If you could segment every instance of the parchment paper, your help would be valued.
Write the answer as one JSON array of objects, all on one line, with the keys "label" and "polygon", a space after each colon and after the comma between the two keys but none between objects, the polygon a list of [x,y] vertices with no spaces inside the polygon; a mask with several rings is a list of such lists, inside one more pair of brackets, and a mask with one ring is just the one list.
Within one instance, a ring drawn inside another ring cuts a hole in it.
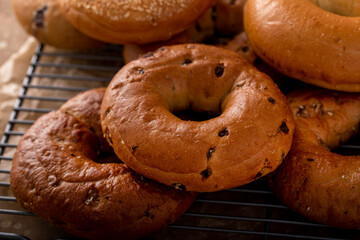
[{"label": "parchment paper", "polygon": [[22,46],[19,51],[13,54],[0,68],[0,111],[1,115],[0,120],[0,136],[3,136],[3,133],[11,112],[14,106],[16,100],[28,67],[32,56],[37,45],[37,41],[33,38],[29,37]]}]

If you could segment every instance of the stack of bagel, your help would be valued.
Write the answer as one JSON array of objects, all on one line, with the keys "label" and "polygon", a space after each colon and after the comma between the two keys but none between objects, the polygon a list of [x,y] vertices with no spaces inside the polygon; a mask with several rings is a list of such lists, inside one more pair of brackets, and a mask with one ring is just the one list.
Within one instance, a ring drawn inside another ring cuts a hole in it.
[{"label": "stack of bagel", "polygon": [[[13,0],[15,12],[24,28],[42,42],[60,48],[89,48],[111,43],[124,45],[124,58],[126,63],[113,78],[106,89],[95,89],[82,93],[66,102],[60,109],[40,117],[21,139],[14,157],[11,172],[11,188],[21,206],[76,236],[92,239],[136,239],[150,234],[173,222],[185,212],[199,192],[212,192],[240,186],[267,175],[269,184],[279,198],[293,210],[315,221],[343,228],[360,228],[357,213],[360,209],[360,158],[342,156],[329,151],[357,134],[360,117],[360,64],[360,49],[356,41],[360,38],[360,13],[358,0],[346,5],[343,1],[279,0],[189,0],[172,1],[124,0],[38,0],[25,3]],[[297,80],[306,83],[286,96],[279,88],[289,89]]]}]

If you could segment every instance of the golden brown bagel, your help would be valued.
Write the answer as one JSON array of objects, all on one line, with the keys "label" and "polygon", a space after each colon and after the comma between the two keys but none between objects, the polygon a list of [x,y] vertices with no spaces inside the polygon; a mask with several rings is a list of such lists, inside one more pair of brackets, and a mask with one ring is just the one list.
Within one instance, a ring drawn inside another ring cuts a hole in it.
[{"label": "golden brown bagel", "polygon": [[136,44],[125,44],[123,50],[124,63],[127,63],[138,58],[142,55],[149,53],[163,46],[176,45],[174,44],[192,43],[201,42],[209,38],[213,37],[214,33],[214,23],[212,19],[212,9],[206,11],[204,15],[199,18],[195,24],[194,24],[188,29],[174,36],[170,39],[166,41],[159,42],[140,45]]},{"label": "golden brown bagel", "polygon": [[16,0],[12,0],[14,12],[21,24],[27,32],[37,38],[40,42],[60,48],[88,48],[101,46],[103,43],[97,40],[91,38],[83,34],[74,28],[64,17],[59,8],[58,0],[34,0],[28,1]]},{"label": "golden brown bagel", "polygon": [[111,153],[102,151],[110,148],[98,146],[107,142],[102,139],[100,123],[100,106],[105,89],[96,89],[81,94],[64,104],[60,110],[49,113],[40,118],[25,134],[21,141],[15,154],[11,171],[11,188],[19,203],[26,209],[44,218],[68,232],[87,239],[132,239],[139,238],[158,230],[177,219],[190,205],[195,197],[193,193],[175,190],[144,178],[131,170]]},{"label": "golden brown bagel", "polygon": [[243,19],[243,10],[246,0],[217,0],[215,7],[216,7],[216,16],[215,23],[217,31],[220,35],[231,37],[238,34],[244,30]]},{"label": "golden brown bagel", "polygon": [[360,120],[360,94],[344,93],[321,89],[306,89],[291,93],[288,97],[289,104],[295,117],[296,127],[292,147],[283,163],[269,178],[270,185],[278,197],[293,210],[308,218],[318,222],[342,228],[360,228],[359,212],[360,208],[360,156],[344,156],[334,153],[329,150],[335,148],[357,133]]},{"label": "golden brown bagel", "polygon": [[311,84],[331,89],[346,91],[360,92],[360,51],[359,47],[360,37],[360,17],[353,17],[343,16],[329,12],[320,8],[312,0],[248,0],[245,5],[244,14],[245,29],[251,44],[258,56],[276,69],[284,74]]},{"label": "golden brown bagel", "polygon": [[[249,182],[267,174],[275,169],[286,155],[290,147],[294,127],[293,118],[283,95],[269,77],[259,72],[244,59],[233,52],[216,47],[197,44],[186,44],[161,48],[152,54],[131,62],[123,67],[116,75],[110,83],[105,94],[101,114],[103,132],[116,153],[127,165],[143,175],[168,185],[192,191],[209,192],[238,186]],[[201,121],[185,121],[172,114],[187,111],[215,114],[219,116]]]},{"label": "golden brown bagel", "polygon": [[120,44],[129,43],[143,44],[148,43],[168,40],[174,35],[183,31],[196,21],[201,15],[215,3],[215,0],[158,0],[154,1],[146,0],[140,1],[128,0],[124,1],[110,0],[98,0],[94,1],[82,0],[59,0],[63,13],[74,26],[81,31],[94,38],[107,42]]},{"label": "golden brown bagel", "polygon": [[193,43],[194,41],[186,31],[176,35],[169,40],[160,42],[141,45],[135,44],[124,44],[123,49],[123,54],[124,62],[125,64],[137,59],[143,55],[149,54],[153,54],[153,50],[154,51],[161,47],[164,47],[172,45],[188,43]]},{"label": "golden brown bagel", "polygon": [[220,46],[224,48],[235,52],[246,59],[249,63],[254,64],[254,63],[257,58],[257,57],[252,48],[248,40],[245,32],[240,32],[242,33],[237,34],[224,45]]}]

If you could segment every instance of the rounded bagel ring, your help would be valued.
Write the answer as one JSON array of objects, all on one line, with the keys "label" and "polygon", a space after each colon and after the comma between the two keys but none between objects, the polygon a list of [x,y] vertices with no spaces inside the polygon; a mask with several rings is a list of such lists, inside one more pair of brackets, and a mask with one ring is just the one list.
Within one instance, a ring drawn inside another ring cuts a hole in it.
[{"label": "rounded bagel ring", "polygon": [[105,145],[106,141],[102,141],[102,136],[100,124],[100,107],[105,89],[95,89],[80,94],[67,102],[58,111],[54,111],[39,118],[35,123],[25,134],[19,144],[13,160],[10,178],[12,191],[18,202],[27,210],[46,219],[52,223],[70,233],[83,238],[90,239],[133,239],[143,237],[164,227],[178,218],[192,203],[196,195],[190,192],[179,191],[147,179],[132,171],[116,157],[108,146],[99,146],[99,144]]},{"label": "rounded bagel ring", "polygon": [[338,92],[322,89],[306,89],[288,94],[288,100],[295,118],[296,125],[292,147],[288,155],[280,167],[269,176],[269,184],[279,198],[294,211],[315,221],[341,228],[360,228],[359,212],[360,208],[360,156],[343,156],[329,151],[357,134],[360,120],[360,94]]},{"label": "rounded bagel ring", "polygon": [[18,20],[25,30],[36,38],[42,43],[48,44],[60,48],[87,48],[98,47],[105,44],[86,35],[80,32],[70,24],[60,10],[58,0],[34,0],[28,1],[16,0],[12,0],[13,10]]},{"label": "rounded bagel ring", "polygon": [[77,29],[94,38],[107,42],[119,44],[131,43],[142,44],[166,40],[188,28],[193,23],[215,3],[215,0],[180,0],[132,1],[102,0],[91,1],[83,0],[59,0],[62,11],[65,16]]},{"label": "rounded bagel ring", "polygon": [[343,16],[329,12],[320,8],[312,0],[248,0],[245,5],[244,14],[245,30],[252,46],[257,55],[277,70],[288,76],[301,80],[305,82],[326,88],[337,90],[356,92],[360,92],[360,51],[359,47],[360,37],[360,17],[353,17]]},{"label": "rounded bagel ring", "polygon": [[[192,191],[209,192],[242,185],[263,176],[272,171],[280,164],[290,148],[294,126],[293,117],[288,107],[286,99],[271,79],[257,70],[243,58],[231,51],[216,47],[198,44],[185,44],[161,48],[154,52],[127,64],[117,73],[107,88],[102,106],[101,118],[103,131],[107,140],[113,147],[116,154],[131,168],[143,175],[168,185]],[[220,115],[203,121],[185,121],[172,114],[186,110]]]}]

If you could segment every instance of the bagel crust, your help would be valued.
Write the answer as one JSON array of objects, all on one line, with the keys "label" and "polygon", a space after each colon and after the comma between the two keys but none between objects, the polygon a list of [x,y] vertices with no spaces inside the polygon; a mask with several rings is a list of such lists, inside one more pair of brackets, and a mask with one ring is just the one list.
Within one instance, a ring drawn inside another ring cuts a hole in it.
[{"label": "bagel crust", "polygon": [[[286,155],[290,148],[294,126],[293,118],[284,96],[269,77],[259,72],[234,52],[216,47],[197,44],[186,44],[161,48],[125,65],[116,75],[110,83],[104,97],[101,116],[103,131],[107,140],[113,147],[116,153],[129,167],[150,178],[171,186],[181,189],[204,192],[216,191],[245,184],[274,170]],[[186,110],[214,114],[219,116],[203,121],[191,121],[183,120],[172,114]]]},{"label": "bagel crust", "polygon": [[356,92],[360,92],[360,50],[359,46],[360,38],[360,17],[355,17],[343,16],[323,10],[310,0],[248,0],[244,9],[244,16],[245,30],[248,36],[250,42],[256,54],[273,67],[284,74],[311,84],[330,89],[345,91]]},{"label": "bagel crust", "polygon": [[289,104],[295,117],[296,127],[292,146],[290,151],[283,163],[268,179],[271,187],[279,198],[293,210],[308,218],[321,223],[338,227],[356,229],[360,228],[360,221],[359,217],[360,205],[360,156],[344,156],[334,153],[329,150],[335,148],[357,133],[360,120],[360,94],[350,93],[344,93],[321,89],[306,89],[291,93],[288,97]]},{"label": "bagel crust", "polygon": [[98,47],[105,44],[86,35],[80,32],[68,22],[60,10],[58,0],[33,0],[29,1],[17,0],[12,0],[14,12],[20,23],[27,32],[37,38],[40,42],[60,48],[87,48]]},{"label": "bagel crust", "polygon": [[10,178],[12,191],[18,202],[27,210],[46,219],[57,226],[74,235],[88,239],[136,239],[147,235],[164,227],[175,220],[188,208],[195,198],[195,194],[176,190],[144,178],[131,170],[116,157],[108,146],[98,146],[107,142],[101,140],[100,109],[104,89],[94,89],[81,94],[65,103],[61,109],[42,116],[35,123],[25,134],[20,142],[13,160]]},{"label": "bagel crust", "polygon": [[172,36],[185,30],[201,16],[208,9],[215,3],[215,0],[136,0],[97,0],[93,1],[85,0],[59,0],[63,13],[67,18],[77,29],[94,38],[107,42],[119,44],[131,43],[142,44],[168,40]]}]

